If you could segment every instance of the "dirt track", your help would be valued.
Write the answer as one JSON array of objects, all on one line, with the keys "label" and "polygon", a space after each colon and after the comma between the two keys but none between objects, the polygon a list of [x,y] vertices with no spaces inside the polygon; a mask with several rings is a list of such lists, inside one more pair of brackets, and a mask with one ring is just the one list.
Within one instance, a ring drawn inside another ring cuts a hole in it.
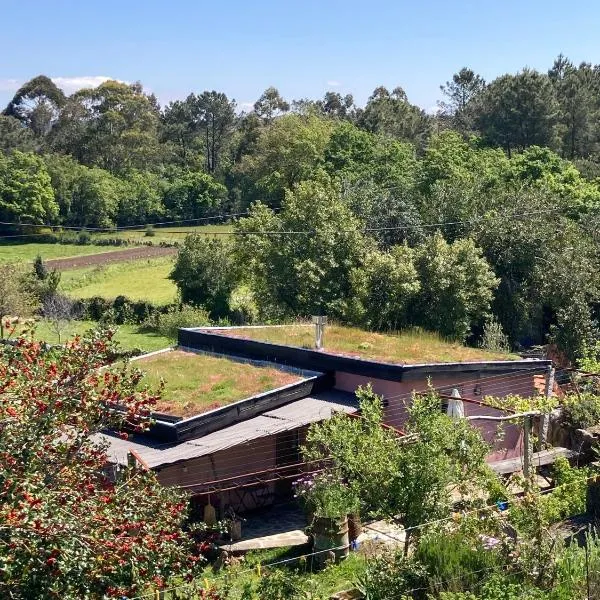
[{"label": "dirt track", "polygon": [[44,262],[50,267],[59,270],[75,269],[85,267],[103,265],[113,263],[172,255],[178,252],[176,248],[153,246],[140,246],[121,250],[109,251],[97,254],[69,258],[51,259]]}]

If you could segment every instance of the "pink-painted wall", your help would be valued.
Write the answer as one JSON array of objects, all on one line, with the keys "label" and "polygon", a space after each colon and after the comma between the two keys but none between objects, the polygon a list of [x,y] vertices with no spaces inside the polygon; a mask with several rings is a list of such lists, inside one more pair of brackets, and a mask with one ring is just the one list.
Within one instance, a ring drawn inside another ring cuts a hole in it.
[{"label": "pink-painted wall", "polygon": [[[484,396],[504,397],[513,394],[529,396],[535,393],[534,374],[520,373],[490,377],[477,377],[472,374],[458,374],[454,376],[431,377],[430,384],[445,394],[450,394],[455,387],[463,399],[475,401],[464,403],[466,416],[482,415],[497,416],[508,414],[501,410],[478,404]],[[371,384],[374,391],[386,399],[385,422],[401,430],[407,418],[407,406],[414,391],[426,391],[428,387],[428,380],[415,380],[400,382],[370,378],[349,373],[337,372],[335,388],[353,393],[361,385]],[[493,450],[487,458],[490,462],[520,456],[522,451],[522,430],[520,426],[511,424],[503,425],[500,433],[497,422],[476,421],[472,424],[480,430],[485,440],[492,446]]]}]

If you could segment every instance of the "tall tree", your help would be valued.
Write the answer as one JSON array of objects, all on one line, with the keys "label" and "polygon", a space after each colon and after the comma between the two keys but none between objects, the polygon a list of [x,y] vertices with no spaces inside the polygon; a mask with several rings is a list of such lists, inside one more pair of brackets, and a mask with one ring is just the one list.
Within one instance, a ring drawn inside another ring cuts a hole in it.
[{"label": "tall tree", "polygon": [[263,93],[259,99],[254,103],[254,111],[265,123],[269,123],[276,117],[289,111],[290,107],[289,103],[283,99],[278,90],[274,87],[268,87]]},{"label": "tall tree", "polygon": [[359,119],[359,124],[369,131],[394,137],[400,140],[409,141],[420,147],[424,146],[430,131],[431,120],[423,110],[411,104],[402,88],[396,87],[391,93],[384,87],[377,87],[369,98],[366,106]]},{"label": "tall tree", "polygon": [[463,133],[467,133],[471,131],[473,127],[472,103],[485,88],[485,80],[470,69],[464,67],[459,72],[454,74],[452,80],[439,87],[446,98],[446,100],[439,103],[441,114],[451,119],[451,122],[454,127]]},{"label": "tall tree", "polygon": [[61,115],[53,141],[54,146],[75,156],[86,165],[100,167],[112,173],[122,173],[131,168],[146,169],[153,167],[159,159],[160,150],[158,140],[159,111],[154,98],[145,94],[140,83],[129,85],[115,81],[107,81],[96,88],[80,90],[71,96]]},{"label": "tall tree", "polygon": [[43,138],[48,134],[59,117],[60,111],[65,102],[64,94],[51,79],[44,75],[40,75],[25,83],[17,92],[4,111],[5,116],[12,116],[18,119],[30,129],[36,137]]},{"label": "tall tree", "polygon": [[520,151],[532,145],[548,146],[555,149],[559,144],[557,124],[559,107],[549,76],[527,68],[515,75],[504,75],[494,80],[478,97],[476,116],[476,126],[489,144],[503,147],[509,155],[514,151]]},{"label": "tall tree", "polygon": [[560,107],[559,120],[562,130],[562,155],[572,159],[579,157],[588,157],[599,149],[600,135],[600,129],[597,124],[600,108],[599,96],[600,92],[600,78],[596,70],[589,63],[583,63],[577,68],[567,59],[563,55],[559,55],[549,72],[549,76],[555,89],[557,99]]},{"label": "tall tree", "polygon": [[212,174],[216,172],[220,163],[223,150],[230,138],[235,121],[235,101],[229,100],[225,94],[214,91],[206,91],[199,95],[191,94],[183,101],[176,101],[169,104],[162,115],[163,137],[174,145],[181,162],[185,165],[192,165],[196,151],[203,149],[203,166],[207,172]]}]

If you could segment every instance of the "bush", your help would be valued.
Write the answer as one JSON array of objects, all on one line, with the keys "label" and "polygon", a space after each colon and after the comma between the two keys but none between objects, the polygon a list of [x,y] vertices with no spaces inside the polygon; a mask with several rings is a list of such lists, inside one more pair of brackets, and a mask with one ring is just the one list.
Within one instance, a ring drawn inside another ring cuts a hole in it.
[{"label": "bush", "polygon": [[563,416],[566,423],[570,427],[583,429],[600,424],[600,396],[590,393],[580,393],[567,396],[563,401],[564,409]]},{"label": "bush", "polygon": [[147,225],[145,231],[145,237],[154,237],[155,235],[155,231],[153,226],[151,225]]},{"label": "bush", "polygon": [[259,314],[259,310],[252,290],[246,286],[240,286],[232,291],[229,301],[229,306],[231,314],[230,318],[233,323],[237,325],[247,325],[257,321]]},{"label": "bush", "polygon": [[508,337],[504,332],[501,325],[493,315],[485,322],[480,343],[480,347],[491,352],[510,352],[510,345]]},{"label": "bush", "polygon": [[[411,558],[405,558],[398,552],[381,555],[369,561],[363,575],[358,578],[357,587],[362,594],[370,600],[401,600],[410,598],[406,595],[410,590],[422,589],[427,581],[427,573],[422,564]],[[409,596],[415,598],[424,597],[425,596]]]},{"label": "bush", "polygon": [[83,230],[79,232],[78,237],[78,243],[84,245],[88,245],[91,241],[91,235],[87,230]]},{"label": "bush", "polygon": [[161,335],[169,338],[175,341],[177,340],[179,328],[186,327],[204,326],[212,324],[206,310],[202,308],[184,305],[179,308],[172,309],[165,313],[159,313],[155,314],[154,318],[150,318],[145,324],[146,327],[155,331]]}]

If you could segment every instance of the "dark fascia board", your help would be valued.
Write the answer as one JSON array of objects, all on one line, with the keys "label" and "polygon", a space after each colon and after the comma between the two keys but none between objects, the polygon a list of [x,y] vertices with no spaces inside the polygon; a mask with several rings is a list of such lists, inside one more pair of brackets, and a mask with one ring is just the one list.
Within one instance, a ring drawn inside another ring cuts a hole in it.
[{"label": "dark fascia board", "polygon": [[501,374],[519,371],[545,372],[553,363],[548,360],[529,359],[510,361],[488,361],[416,364],[406,365],[382,362],[333,354],[321,351],[230,336],[219,332],[219,327],[212,330],[205,328],[181,328],[178,333],[178,342],[180,346],[250,359],[276,363],[303,369],[325,372],[341,372],[394,381],[405,381],[443,375],[464,373]]},{"label": "dark fascia board", "polygon": [[170,421],[163,421],[156,417],[148,433],[153,437],[169,442],[179,442],[199,438],[232,425],[251,418],[317,392],[333,387],[334,380],[331,375],[320,373],[304,380],[283,386],[195,416],[174,422]]}]

